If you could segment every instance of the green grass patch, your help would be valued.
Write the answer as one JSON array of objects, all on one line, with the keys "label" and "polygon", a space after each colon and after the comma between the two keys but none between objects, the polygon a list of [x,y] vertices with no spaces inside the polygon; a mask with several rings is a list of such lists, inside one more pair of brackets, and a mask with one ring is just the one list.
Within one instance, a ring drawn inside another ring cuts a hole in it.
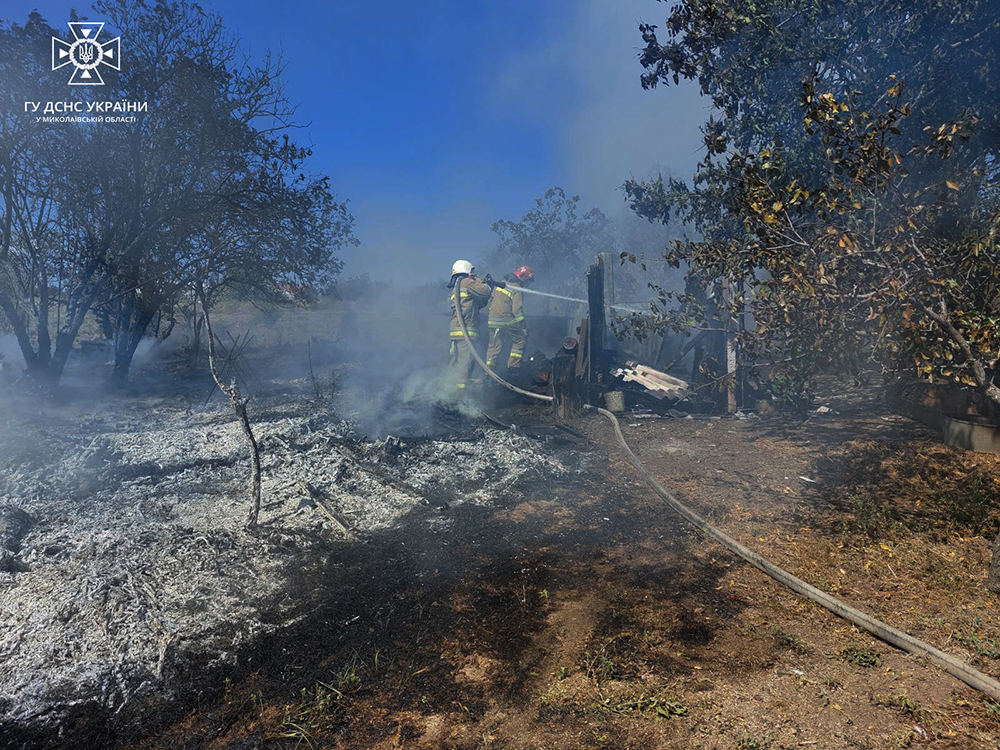
[{"label": "green grass patch", "polygon": [[963,631],[955,634],[955,639],[972,650],[976,655],[992,659],[1000,659],[1000,646],[995,640],[982,638],[974,633]]},{"label": "green grass patch", "polygon": [[744,730],[736,737],[736,746],[737,750],[768,750],[772,747],[772,743],[769,738],[752,735],[749,731]]},{"label": "green grass patch", "polygon": [[809,653],[809,648],[801,638],[795,634],[785,630],[779,625],[773,625],[772,632],[781,647],[802,655]]},{"label": "green grass patch", "polygon": [[839,655],[842,661],[855,666],[868,669],[880,666],[881,662],[881,656],[875,649],[853,645],[845,646],[841,651]]},{"label": "green grass patch", "polygon": [[610,697],[599,702],[600,709],[617,714],[638,714],[644,717],[657,720],[688,716],[688,707],[673,698],[663,698],[651,696],[641,696],[637,698],[615,702]]}]

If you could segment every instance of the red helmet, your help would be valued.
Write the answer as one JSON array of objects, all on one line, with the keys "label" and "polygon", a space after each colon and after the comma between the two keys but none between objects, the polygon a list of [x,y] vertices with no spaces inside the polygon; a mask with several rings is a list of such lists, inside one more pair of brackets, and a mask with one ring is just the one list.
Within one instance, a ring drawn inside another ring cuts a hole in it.
[{"label": "red helmet", "polygon": [[534,279],[534,272],[530,267],[525,265],[520,267],[514,272],[514,276],[522,283],[531,283]]}]

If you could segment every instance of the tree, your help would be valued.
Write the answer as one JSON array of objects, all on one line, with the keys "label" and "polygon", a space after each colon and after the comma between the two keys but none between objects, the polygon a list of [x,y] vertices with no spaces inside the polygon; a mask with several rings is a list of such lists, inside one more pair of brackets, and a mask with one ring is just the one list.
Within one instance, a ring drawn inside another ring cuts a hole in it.
[{"label": "tree", "polygon": [[580,201],[579,195],[568,198],[561,187],[551,187],[542,198],[535,198],[535,207],[518,221],[500,220],[494,223],[490,229],[499,237],[492,264],[514,268],[526,264],[532,266],[540,283],[551,289],[579,290],[582,271],[600,252],[611,252],[614,242],[608,218],[596,207],[579,216],[578,209]]},{"label": "tree", "polygon": [[0,46],[6,51],[0,64],[0,77],[4,82],[0,99],[0,308],[17,340],[32,380],[50,385],[59,377],[91,305],[107,286],[108,275],[98,238],[84,231],[64,209],[67,195],[77,195],[76,179],[86,163],[71,125],[38,122],[41,113],[26,112],[26,102],[73,100],[77,95],[50,75],[51,40],[55,32],[37,13],[32,13],[23,27],[12,23],[0,24]]},{"label": "tree", "polygon": [[243,209],[222,211],[209,222],[195,240],[196,248],[190,283],[197,296],[203,294],[210,307],[223,290],[233,291],[242,298],[266,304],[288,304],[286,288],[328,288],[343,267],[335,253],[345,245],[358,243],[353,234],[354,221],[345,202],[338,201],[331,193],[328,179],[324,177],[296,185],[269,189],[260,198]]},{"label": "tree", "polygon": [[826,157],[805,185],[784,169],[784,151],[768,149],[749,158],[733,159],[729,166],[739,173],[739,192],[733,196],[743,210],[751,241],[748,249],[768,274],[757,283],[760,333],[788,328],[786,317],[798,319],[797,329],[832,352],[866,350],[889,370],[911,365],[916,372],[974,385],[1000,406],[1000,393],[993,374],[1000,342],[996,304],[1000,281],[1000,206],[981,190],[991,188],[976,177],[991,168],[988,159],[975,167],[952,155],[974,136],[978,116],[943,124],[901,153],[899,125],[912,113],[899,84],[888,90],[883,112],[856,111],[827,93],[819,96],[808,82],[803,90],[805,126],[827,145]]},{"label": "tree", "polygon": [[124,168],[111,174],[102,204],[120,226],[135,227],[139,236],[118,255],[113,280],[115,293],[107,307],[115,329],[115,381],[124,382],[137,345],[161,307],[173,303],[185,288],[238,287],[243,294],[275,298],[283,278],[305,279],[337,273],[341,267],[334,253],[353,240],[353,220],[344,204],[334,200],[326,177],[307,177],[305,171],[311,151],[292,141],[294,109],[283,93],[280,61],[267,54],[257,62],[243,56],[237,39],[226,33],[221,19],[186,1],[137,6],[124,0],[106,0],[95,7],[126,36],[137,51],[127,70],[115,78],[120,98],[148,102],[150,110],[129,127],[113,130],[102,150],[126,154]]},{"label": "tree", "polygon": [[[732,320],[749,302],[758,325],[741,340],[747,356],[777,361],[778,373],[805,378],[818,367],[856,367],[862,358],[872,358],[891,369],[909,360],[919,372],[977,385],[994,402],[1000,395],[993,383],[997,349],[995,301],[998,228],[998,150],[1000,146],[1000,112],[985,103],[998,99],[994,73],[1000,48],[1000,24],[992,2],[813,2],[782,0],[750,4],[733,0],[709,4],[689,0],[673,7],[666,25],[668,40],[662,44],[653,25],[643,24],[642,83],[646,89],[687,78],[698,80],[718,112],[704,126],[706,153],[690,188],[681,181],[657,179],[625,184],[632,206],[639,214],[663,222],[677,216],[697,231],[697,239],[675,243],[665,256],[674,264],[689,263],[706,278],[746,285],[746,294],[732,294],[725,314]],[[668,311],[672,295],[661,295],[664,326],[680,320]]]},{"label": "tree", "polygon": [[[5,251],[0,251],[0,308],[9,319],[33,378],[57,382],[85,316],[93,309],[108,326],[115,342],[114,381],[125,382],[135,350],[151,322],[187,291],[227,285],[247,294],[274,297],[282,280],[324,279],[339,272],[338,249],[356,241],[346,203],[335,200],[327,178],[306,172],[311,151],[292,141],[294,109],[283,94],[280,62],[268,55],[259,60],[248,59],[218,18],[188,0],[149,3],[103,0],[94,9],[130,42],[129,64],[120,71],[107,71],[99,99],[140,103],[144,108],[130,123],[41,125],[23,112],[24,102],[94,96],[94,92],[55,84],[48,72],[52,30],[34,13],[26,27],[4,27],[6,47],[19,52],[4,59],[6,90],[0,139],[8,158],[0,166]],[[59,325],[54,346],[50,332],[53,306]]]},{"label": "tree", "polygon": [[215,335],[212,327],[210,313],[210,304],[202,292],[200,299],[204,313],[205,324],[208,332],[208,361],[210,372],[217,387],[229,398],[248,445],[251,459],[251,469],[249,483],[251,503],[246,526],[248,530],[254,530],[258,524],[262,493],[261,488],[262,474],[259,445],[252,427],[247,408],[250,399],[242,395],[238,382],[235,377],[228,383],[223,382],[221,373],[217,365],[215,347]]}]

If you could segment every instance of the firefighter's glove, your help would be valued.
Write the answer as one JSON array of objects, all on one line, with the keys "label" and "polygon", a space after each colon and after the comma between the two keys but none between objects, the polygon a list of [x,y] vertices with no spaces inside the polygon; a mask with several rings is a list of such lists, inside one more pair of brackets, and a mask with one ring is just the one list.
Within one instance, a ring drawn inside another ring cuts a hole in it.
[{"label": "firefighter's glove", "polygon": [[502,281],[497,281],[493,279],[491,275],[487,274],[484,280],[487,285],[494,289],[498,288],[502,289],[506,288],[506,283]]}]

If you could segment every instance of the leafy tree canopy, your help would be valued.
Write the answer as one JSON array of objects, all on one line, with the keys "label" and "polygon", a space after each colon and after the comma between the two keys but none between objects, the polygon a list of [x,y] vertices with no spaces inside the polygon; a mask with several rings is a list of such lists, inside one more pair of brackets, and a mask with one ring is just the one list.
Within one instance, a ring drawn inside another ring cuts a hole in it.
[{"label": "leafy tree canopy", "polygon": [[580,276],[586,266],[593,262],[598,252],[610,252],[614,241],[609,220],[600,209],[593,208],[580,215],[579,210],[580,196],[568,197],[561,187],[551,187],[542,198],[535,198],[535,207],[523,216],[520,221],[500,220],[494,223],[491,228],[498,238],[497,248],[492,261],[493,265],[510,266],[510,270],[525,264],[532,266],[539,283],[550,289],[578,290],[581,284]]},{"label": "leafy tree canopy", "polygon": [[[625,187],[633,208],[642,216],[665,223],[678,218],[697,232],[697,239],[675,243],[666,255],[673,264],[691,263],[706,285],[725,279],[736,292],[726,300],[730,319],[749,303],[756,323],[741,339],[747,357],[769,359],[804,376],[820,366],[857,366],[860,358],[874,358],[887,368],[912,367],[920,373],[975,384],[1000,404],[1000,392],[993,383],[999,340],[995,307],[998,284],[1000,112],[996,74],[1000,44],[1000,7],[988,1],[832,2],[785,0],[758,2],[688,0],[672,7],[662,35],[654,25],[641,24],[644,88],[696,79],[716,109],[703,128],[706,151],[690,186],[673,178],[628,182]],[[669,313],[674,296],[661,293],[662,326],[690,324],[694,307]]]}]

